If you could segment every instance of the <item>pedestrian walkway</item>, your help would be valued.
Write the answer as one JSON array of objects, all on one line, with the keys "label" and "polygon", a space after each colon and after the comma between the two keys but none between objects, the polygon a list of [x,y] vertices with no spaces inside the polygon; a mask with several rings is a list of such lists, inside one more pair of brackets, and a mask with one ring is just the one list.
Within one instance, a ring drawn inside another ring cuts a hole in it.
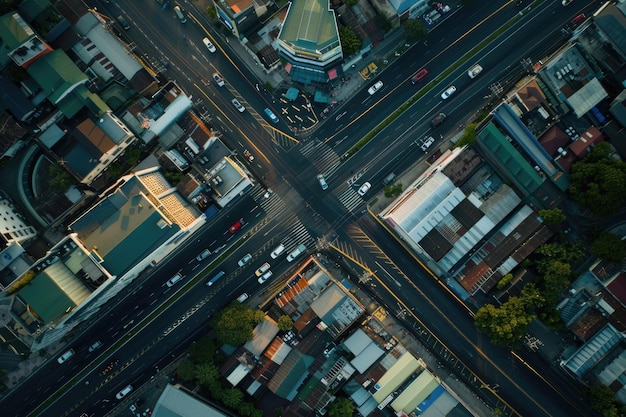
[{"label": "pedestrian walkway", "polygon": [[299,148],[300,153],[308,159],[316,168],[319,172],[327,178],[331,176],[336,171],[340,165],[340,158],[336,151],[326,144],[318,141],[308,141]]}]

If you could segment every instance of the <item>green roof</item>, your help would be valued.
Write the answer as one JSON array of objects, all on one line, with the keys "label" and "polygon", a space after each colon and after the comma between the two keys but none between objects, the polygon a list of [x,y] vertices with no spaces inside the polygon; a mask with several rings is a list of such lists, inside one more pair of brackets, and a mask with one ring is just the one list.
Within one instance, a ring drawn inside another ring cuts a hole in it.
[{"label": "green roof", "polygon": [[27,71],[37,82],[47,95],[48,100],[56,104],[70,91],[78,85],[86,82],[88,78],[70,59],[63,50],[56,50],[47,54],[34,62],[28,67]]},{"label": "green roof", "polygon": [[484,129],[477,133],[477,141],[488,155],[491,160],[500,167],[500,169],[507,177],[507,179],[513,182],[521,189],[530,194],[537,190],[543,182],[542,178],[518,151],[512,145],[493,123],[489,123]]},{"label": "green roof", "polygon": [[279,39],[287,43],[300,50],[315,52],[319,53],[328,48],[336,47],[339,41],[339,37],[336,25],[334,13],[330,8],[328,0],[292,0],[280,34]]},{"label": "green roof", "polygon": [[10,12],[10,13],[0,16],[0,65],[5,66],[11,59],[8,54],[27,40],[34,36],[34,33],[30,26],[26,23],[18,13],[14,12]]}]

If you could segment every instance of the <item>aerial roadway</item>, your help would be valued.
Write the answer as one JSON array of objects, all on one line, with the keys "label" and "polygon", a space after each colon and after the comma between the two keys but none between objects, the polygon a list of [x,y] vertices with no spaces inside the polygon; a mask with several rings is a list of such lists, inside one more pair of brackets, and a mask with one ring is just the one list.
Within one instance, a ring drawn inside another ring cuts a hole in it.
[{"label": "aerial roadway", "polygon": [[[254,149],[257,155],[250,167],[274,192],[267,200],[259,194],[243,198],[205,229],[153,272],[132,284],[132,288],[99,321],[68,344],[79,353],[64,365],[52,360],[1,402],[8,414],[24,417],[76,374],[79,380],[61,397],[40,414],[46,416],[103,414],[119,403],[114,394],[127,385],[140,386],[186,347],[189,342],[207,330],[206,317],[243,292],[262,295],[279,285],[279,276],[293,267],[285,262],[272,267],[275,277],[260,287],[254,272],[277,244],[286,241],[293,243],[334,235],[357,248],[371,266],[379,259],[370,247],[362,247],[354,237],[355,228],[363,230],[398,268],[382,275],[375,294],[392,307],[401,301],[465,364],[483,380],[501,385],[501,395],[519,415],[547,416],[564,415],[589,415],[574,389],[563,383],[562,377],[549,368],[535,369],[520,361],[509,351],[492,346],[482,334],[477,333],[467,309],[448,293],[363,212],[368,197],[381,190],[381,181],[389,170],[402,170],[426,155],[412,142],[430,133],[430,120],[434,113],[445,112],[449,121],[439,130],[445,137],[485,102],[489,83],[506,81],[519,74],[519,60],[526,57],[539,60],[563,40],[560,29],[587,3],[580,2],[564,13],[559,1],[544,2],[464,67],[458,69],[422,97],[410,111],[390,125],[382,134],[344,163],[338,159],[373,126],[514,14],[519,12],[512,2],[484,2],[467,10],[470,14],[459,13],[430,34],[428,45],[417,44],[378,76],[384,83],[382,89],[369,96],[366,86],[342,107],[350,115],[339,125],[330,118],[316,130],[314,140],[289,149],[289,154],[277,147],[271,134],[259,124],[269,122],[262,109],[271,105],[271,96],[256,89],[254,78],[235,55],[226,56],[228,45],[216,43],[217,52],[209,52],[201,40],[207,35],[190,22],[183,28],[169,10],[161,10],[153,0],[125,3],[124,12],[134,24],[126,34],[145,50],[159,50],[169,62],[167,73],[188,91],[195,91],[232,147]],[[198,290],[187,291],[186,285],[219,255],[197,261],[200,250],[227,247],[244,235],[248,237],[239,249],[196,282]],[[155,321],[141,322],[176,292],[181,295]],[[409,83],[412,73],[425,66],[432,76],[416,86]],[[479,61],[485,72],[473,81],[467,77],[467,66]],[[327,168],[329,190],[322,190],[315,176]],[[372,183],[370,194],[359,196],[356,189],[366,180]],[[223,270],[226,274],[212,287],[205,286],[212,274]],[[453,84],[458,90],[449,99],[441,100],[441,93]],[[229,226],[243,218],[245,225],[234,234],[229,232]],[[180,272],[185,278],[168,288],[166,281]],[[87,350],[94,340],[102,340],[103,347],[91,353]],[[227,82],[220,88],[210,76],[216,72]],[[241,268],[236,262],[249,252],[253,259]],[[247,108],[241,113],[231,102],[235,98]],[[132,340],[111,348],[131,332]],[[318,146],[302,153],[308,143]],[[369,117],[357,118],[364,110]],[[275,126],[284,130],[283,120]],[[122,7],[118,3],[101,7]],[[200,15],[198,20],[209,27]]]}]

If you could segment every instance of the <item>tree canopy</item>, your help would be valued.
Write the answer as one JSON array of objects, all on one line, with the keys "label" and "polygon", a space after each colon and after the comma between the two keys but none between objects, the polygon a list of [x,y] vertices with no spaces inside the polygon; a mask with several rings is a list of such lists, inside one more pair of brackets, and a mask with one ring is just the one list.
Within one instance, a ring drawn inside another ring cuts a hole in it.
[{"label": "tree canopy", "polygon": [[421,20],[415,19],[409,19],[402,24],[407,39],[411,41],[417,41],[426,40],[428,36],[428,31],[424,24]]},{"label": "tree canopy", "polygon": [[521,297],[512,297],[499,307],[489,304],[485,305],[478,310],[474,318],[474,322],[477,329],[487,335],[492,343],[499,346],[515,347],[519,345],[519,341],[527,332],[528,325],[535,319],[535,315]]},{"label": "tree canopy", "polygon": [[249,309],[244,305],[238,302],[233,302],[217,314],[211,323],[216,335],[217,340],[222,343],[237,345],[242,345],[247,341],[252,339],[254,326],[263,321],[265,316],[263,312],[259,310],[253,310]]},{"label": "tree canopy", "polygon": [[599,258],[615,262],[622,262],[626,255],[626,245],[619,237],[611,233],[604,232],[597,237],[592,244],[590,250],[593,255]]},{"label": "tree canopy", "polygon": [[550,209],[539,210],[538,213],[543,220],[546,225],[552,225],[559,224],[563,223],[566,219],[566,217],[560,209],[556,208]]},{"label": "tree canopy", "polygon": [[349,399],[345,397],[338,397],[330,404],[328,412],[329,417],[351,417],[354,415],[355,409],[354,403]]},{"label": "tree canopy", "polygon": [[349,56],[354,54],[360,50],[362,45],[362,41],[357,36],[353,29],[344,26],[339,29],[340,40],[343,52],[345,56]]},{"label": "tree canopy", "polygon": [[626,163],[610,156],[611,149],[609,143],[601,142],[592,148],[591,152],[582,160],[572,165],[569,191],[572,199],[582,206],[588,209],[596,216],[605,216],[616,212],[626,200]]},{"label": "tree canopy", "polygon": [[552,306],[556,305],[561,295],[562,291],[566,289],[569,286],[572,275],[572,270],[569,264],[558,261],[553,261],[547,264],[543,277],[542,285],[543,287],[543,295],[547,305]]}]

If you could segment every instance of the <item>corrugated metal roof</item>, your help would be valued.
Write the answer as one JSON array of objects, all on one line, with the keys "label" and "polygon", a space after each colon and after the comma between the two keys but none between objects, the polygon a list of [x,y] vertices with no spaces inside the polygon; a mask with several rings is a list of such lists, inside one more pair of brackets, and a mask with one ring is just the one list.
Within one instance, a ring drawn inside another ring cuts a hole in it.
[{"label": "corrugated metal roof", "polygon": [[390,394],[408,378],[413,373],[419,368],[420,364],[418,360],[413,355],[406,351],[396,362],[378,381],[377,384],[381,387],[373,394],[373,398],[379,403],[385,399]]}]

